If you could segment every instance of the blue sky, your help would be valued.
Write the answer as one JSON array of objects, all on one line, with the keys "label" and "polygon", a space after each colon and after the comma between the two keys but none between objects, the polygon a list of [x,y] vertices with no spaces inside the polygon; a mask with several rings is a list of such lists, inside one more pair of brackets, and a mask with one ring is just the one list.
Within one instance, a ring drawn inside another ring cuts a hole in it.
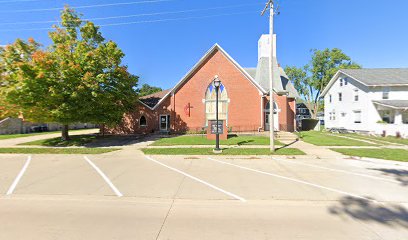
[{"label": "blue sky", "polygon": [[[188,0],[171,0],[166,1],[93,8],[77,9],[87,18],[93,18],[154,13],[174,12],[197,9],[207,9],[192,12],[164,14],[105,20],[95,20],[95,24],[107,24],[185,18],[177,20],[102,27],[102,32],[105,38],[117,42],[126,55],[124,61],[132,73],[140,76],[140,82],[170,89],[201,57],[214,43],[218,43],[236,60],[244,67],[255,67],[257,60],[257,42],[261,34],[268,32],[268,18],[259,16],[265,1],[251,0],[208,0],[204,1]],[[408,67],[408,0],[383,1],[375,0],[279,0],[281,15],[275,17],[275,30],[278,35],[278,58],[281,65],[304,65],[310,58],[310,49],[318,49],[338,47],[364,67]],[[45,45],[50,44],[46,30],[40,29],[50,27],[52,23],[26,24],[8,24],[8,23],[58,20],[59,10],[37,11],[34,9],[57,8],[67,4],[74,6],[144,1],[152,0],[90,0],[86,1],[38,0],[0,0],[0,44],[12,43],[16,38],[26,39],[32,37]],[[208,8],[226,7],[217,9]]]}]

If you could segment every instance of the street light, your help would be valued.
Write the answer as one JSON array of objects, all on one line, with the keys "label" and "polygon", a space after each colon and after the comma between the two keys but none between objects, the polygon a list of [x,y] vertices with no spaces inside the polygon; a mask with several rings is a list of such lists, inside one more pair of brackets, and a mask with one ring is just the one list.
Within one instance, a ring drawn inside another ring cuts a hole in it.
[{"label": "street light", "polygon": [[218,106],[218,97],[219,89],[221,85],[221,81],[219,80],[218,76],[215,76],[215,78],[213,82],[214,88],[215,86],[216,96],[216,146],[214,150],[218,152],[222,150],[220,148],[219,145],[219,129]]}]

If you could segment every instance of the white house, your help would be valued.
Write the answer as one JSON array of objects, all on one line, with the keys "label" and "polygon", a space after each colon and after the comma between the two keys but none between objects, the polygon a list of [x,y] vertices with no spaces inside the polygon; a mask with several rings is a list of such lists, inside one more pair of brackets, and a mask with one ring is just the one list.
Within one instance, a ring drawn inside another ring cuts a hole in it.
[{"label": "white house", "polygon": [[399,69],[347,69],[339,70],[331,80],[322,93],[325,105],[325,124],[326,128],[343,128],[354,131],[397,136],[398,135],[408,138],[408,68],[403,68]]}]

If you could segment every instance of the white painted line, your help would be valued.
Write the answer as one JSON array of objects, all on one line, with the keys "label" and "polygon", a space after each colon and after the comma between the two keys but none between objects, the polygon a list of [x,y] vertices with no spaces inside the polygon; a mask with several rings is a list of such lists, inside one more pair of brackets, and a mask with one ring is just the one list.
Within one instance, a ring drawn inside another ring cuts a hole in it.
[{"label": "white painted line", "polygon": [[105,174],[101,171],[99,167],[98,167],[86,156],[84,156],[84,158],[99,174],[105,181],[118,197],[122,197],[123,195],[114,185]]},{"label": "white painted line", "polygon": [[315,168],[317,168],[329,171],[338,172],[353,175],[370,178],[378,180],[386,181],[394,183],[400,184],[400,182],[390,179],[379,177],[374,176],[366,174],[357,173],[349,171],[331,168],[319,166],[320,165],[309,164],[292,161],[281,159],[274,158],[272,157],[273,160],[287,162],[293,164],[301,165],[310,167]]},{"label": "white painted line", "polygon": [[208,158],[209,160],[223,164],[233,166],[242,169],[254,172],[271,176],[278,178],[279,178],[294,182],[299,183],[317,188],[322,189],[329,191],[334,192],[353,197],[373,202],[378,203],[378,201],[368,198],[355,194],[336,189],[328,187],[323,186],[309,182],[280,175],[267,172],[254,169],[234,164],[222,161],[217,160],[212,158]]},{"label": "white painted line", "polygon": [[145,156],[147,159],[151,161],[167,168],[185,176],[203,184],[211,188],[221,192],[235,199],[239,200],[243,202],[247,202],[245,201],[247,200],[237,195],[222,189],[205,181],[191,175],[180,170],[167,165],[152,158],[148,156]]},{"label": "white painted line", "polygon": [[13,194],[14,191],[19,182],[24,174],[30,163],[32,158],[33,157],[29,156],[28,157],[23,167],[20,171],[19,173],[8,190],[6,194],[6,195],[10,195]]}]

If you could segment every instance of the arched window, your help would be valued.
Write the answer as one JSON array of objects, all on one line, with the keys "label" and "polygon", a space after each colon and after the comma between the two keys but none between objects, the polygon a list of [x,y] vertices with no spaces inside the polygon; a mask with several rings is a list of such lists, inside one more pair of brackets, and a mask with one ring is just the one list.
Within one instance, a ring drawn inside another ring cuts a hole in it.
[{"label": "arched window", "polygon": [[139,123],[141,127],[146,126],[147,126],[147,121],[145,117],[146,116],[141,116],[140,121],[139,119]]},{"label": "arched window", "polygon": [[[276,102],[274,100],[274,114],[277,114],[280,110]],[[268,101],[265,108],[265,112],[269,112],[270,108],[270,101]]]},{"label": "arched window", "polygon": [[[215,88],[212,83],[211,83],[206,90],[205,98],[206,116],[206,125],[208,122],[208,120],[215,120],[216,118],[216,92]],[[228,112],[228,98],[227,91],[224,85],[222,83],[219,88],[218,99],[219,103],[218,108],[218,114],[219,120],[227,120]]]}]

